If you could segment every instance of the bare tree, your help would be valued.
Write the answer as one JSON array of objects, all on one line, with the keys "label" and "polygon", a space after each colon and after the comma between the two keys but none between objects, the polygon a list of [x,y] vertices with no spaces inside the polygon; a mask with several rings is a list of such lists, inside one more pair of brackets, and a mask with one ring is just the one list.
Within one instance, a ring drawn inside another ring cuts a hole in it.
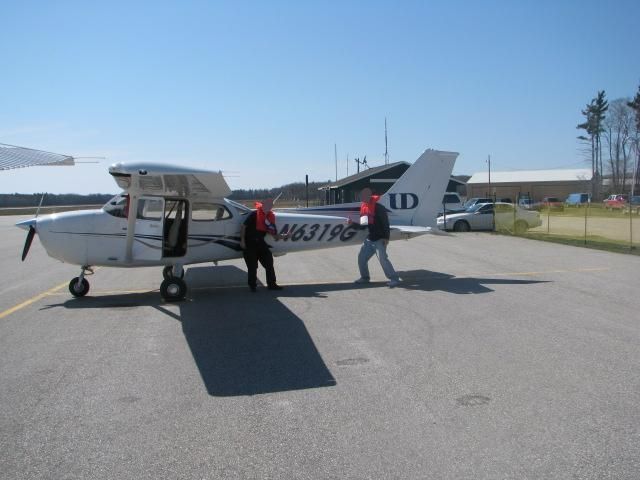
[{"label": "bare tree", "polygon": [[632,136],[634,128],[634,112],[628,105],[630,98],[620,98],[611,102],[608,116],[603,122],[602,136],[604,137],[609,155],[609,169],[611,176],[612,185],[614,192],[619,192],[623,193],[625,190],[627,177],[632,173],[630,168],[631,164]]},{"label": "bare tree", "polygon": [[632,194],[637,192],[640,181],[640,84],[638,90],[633,100],[626,104],[634,111],[635,123],[632,135],[632,145],[636,155],[634,170],[634,180],[632,188]]}]

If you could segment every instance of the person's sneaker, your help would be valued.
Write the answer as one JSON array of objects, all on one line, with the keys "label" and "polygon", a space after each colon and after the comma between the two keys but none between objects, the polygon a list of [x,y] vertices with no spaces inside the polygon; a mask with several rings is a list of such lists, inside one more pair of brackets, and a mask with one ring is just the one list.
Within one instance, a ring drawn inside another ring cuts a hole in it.
[{"label": "person's sneaker", "polygon": [[272,285],[268,286],[268,289],[271,290],[282,290],[285,288],[281,286],[276,284],[277,285]]},{"label": "person's sneaker", "polygon": [[390,280],[387,284],[389,288],[393,288],[398,286],[400,284],[400,280],[398,279],[392,279],[394,280]]},{"label": "person's sneaker", "polygon": [[370,279],[361,277],[361,278],[358,279],[354,281],[354,283],[359,284],[366,284],[370,282]]}]

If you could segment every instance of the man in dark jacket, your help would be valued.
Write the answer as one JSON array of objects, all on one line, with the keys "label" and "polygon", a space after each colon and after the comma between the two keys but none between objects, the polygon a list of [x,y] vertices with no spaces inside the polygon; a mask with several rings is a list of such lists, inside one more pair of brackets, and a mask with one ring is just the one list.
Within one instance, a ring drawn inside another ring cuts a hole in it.
[{"label": "man in dark jacket", "polygon": [[368,228],[369,233],[360,250],[358,257],[358,264],[360,272],[360,278],[355,282],[363,284],[370,281],[368,262],[373,255],[377,253],[382,268],[387,278],[389,279],[388,286],[392,288],[398,285],[400,280],[393,266],[388,258],[386,250],[389,241],[390,233],[389,222],[386,208],[382,205],[377,205],[378,197],[372,195],[371,189],[365,187],[360,194],[361,203],[360,214],[360,222],[361,228]]},{"label": "man in dark jacket", "polygon": [[241,228],[241,238],[240,245],[243,250],[243,254],[248,273],[248,283],[251,291],[256,293],[257,281],[257,275],[258,261],[263,266],[266,272],[267,285],[269,290],[282,290],[283,287],[279,286],[276,282],[276,276],[274,268],[273,256],[270,250],[270,246],[266,243],[265,238],[267,234],[271,235],[274,239],[282,239],[287,237],[287,234],[278,234],[275,223],[275,217],[272,211],[273,199],[267,199],[260,203],[256,203],[257,209],[247,216]]}]

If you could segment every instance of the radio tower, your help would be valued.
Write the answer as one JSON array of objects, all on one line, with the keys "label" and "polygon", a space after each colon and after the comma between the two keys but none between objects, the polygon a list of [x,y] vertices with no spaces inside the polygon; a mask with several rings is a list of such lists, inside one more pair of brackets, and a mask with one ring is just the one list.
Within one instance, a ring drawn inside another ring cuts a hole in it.
[{"label": "radio tower", "polygon": [[387,139],[387,120],[385,116],[385,155],[384,153],[385,164],[386,166],[389,162],[388,148]]}]

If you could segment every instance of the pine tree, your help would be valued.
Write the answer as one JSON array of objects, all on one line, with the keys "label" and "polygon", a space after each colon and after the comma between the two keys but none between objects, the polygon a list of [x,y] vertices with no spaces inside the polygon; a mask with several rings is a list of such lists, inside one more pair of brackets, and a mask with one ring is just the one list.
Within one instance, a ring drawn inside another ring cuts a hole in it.
[{"label": "pine tree", "polygon": [[585,130],[589,137],[581,136],[577,137],[581,140],[589,141],[591,145],[591,156],[592,174],[594,189],[593,194],[595,197],[599,196],[600,177],[603,169],[602,162],[602,156],[601,135],[604,131],[603,124],[605,118],[605,114],[608,109],[608,102],[605,97],[605,91],[601,90],[581,112],[585,117],[586,121],[582,123],[578,124],[576,128]]}]

